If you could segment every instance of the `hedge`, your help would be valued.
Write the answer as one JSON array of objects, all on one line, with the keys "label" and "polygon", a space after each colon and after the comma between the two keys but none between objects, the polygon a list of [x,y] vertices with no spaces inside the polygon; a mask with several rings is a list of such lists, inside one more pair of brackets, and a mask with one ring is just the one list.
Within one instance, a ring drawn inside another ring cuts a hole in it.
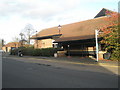
[{"label": "hedge", "polygon": [[24,47],[20,47],[22,48],[16,48],[18,49],[11,50],[11,55],[18,55],[18,52],[20,49],[23,55],[32,56],[45,56],[49,57],[50,56],[54,56],[54,53],[58,50],[55,48],[49,48],[39,49],[35,49],[32,47],[26,47],[28,48]]}]

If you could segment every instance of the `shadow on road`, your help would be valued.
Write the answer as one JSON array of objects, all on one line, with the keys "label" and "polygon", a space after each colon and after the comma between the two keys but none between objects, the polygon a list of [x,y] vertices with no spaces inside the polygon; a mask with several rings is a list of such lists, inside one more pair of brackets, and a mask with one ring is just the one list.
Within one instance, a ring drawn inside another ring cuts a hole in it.
[{"label": "shadow on road", "polygon": [[[88,65],[72,64],[61,62],[49,62],[45,60],[39,60],[23,58],[19,58],[15,59],[11,58],[3,58],[3,64],[2,62],[3,68],[3,88],[117,88],[118,86],[118,76],[109,70],[103,67],[94,65]],[[34,61],[34,62],[31,61],[35,60]],[[28,62],[23,62],[26,61]]]}]

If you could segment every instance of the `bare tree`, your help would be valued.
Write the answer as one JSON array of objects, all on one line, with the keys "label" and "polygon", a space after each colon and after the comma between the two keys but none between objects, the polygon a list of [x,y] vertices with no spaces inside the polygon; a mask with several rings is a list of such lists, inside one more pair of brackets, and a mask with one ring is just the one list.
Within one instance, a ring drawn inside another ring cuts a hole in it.
[{"label": "bare tree", "polygon": [[33,29],[33,25],[29,24],[28,23],[22,31],[22,34],[24,34],[24,39],[26,39],[30,45],[30,37],[36,32],[34,28]]},{"label": "bare tree", "polygon": [[13,37],[11,42],[19,42],[20,38],[19,38],[15,36],[16,37]]}]

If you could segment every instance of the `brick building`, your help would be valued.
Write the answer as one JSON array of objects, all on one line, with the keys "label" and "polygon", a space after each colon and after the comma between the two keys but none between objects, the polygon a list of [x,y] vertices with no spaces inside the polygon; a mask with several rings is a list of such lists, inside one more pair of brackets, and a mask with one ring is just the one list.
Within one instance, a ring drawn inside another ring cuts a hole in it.
[{"label": "brick building", "polygon": [[[72,24],[62,25],[62,29],[61,27],[60,32],[58,31],[58,27],[54,27],[46,29],[45,29],[41,31],[35,35],[31,37],[31,39],[35,39],[35,42],[34,47],[37,48],[43,48],[56,47],[56,46],[61,48],[65,51],[61,51],[67,54],[66,55],[70,54],[71,55],[87,56],[91,56],[89,55],[95,56],[96,47],[95,42],[95,30],[100,28],[104,26],[105,25],[109,24],[109,22],[104,19],[108,18],[108,16],[106,16],[105,11],[106,13],[107,9],[103,8],[94,18],[89,20],[73,23]],[[103,54],[102,44],[101,46],[99,43],[99,49],[102,53]],[[99,41],[101,38],[102,37],[98,37]]]},{"label": "brick building", "polygon": [[21,43],[17,42],[11,42],[7,44],[2,47],[2,50],[6,52],[10,52],[10,50],[12,50],[21,46]]}]

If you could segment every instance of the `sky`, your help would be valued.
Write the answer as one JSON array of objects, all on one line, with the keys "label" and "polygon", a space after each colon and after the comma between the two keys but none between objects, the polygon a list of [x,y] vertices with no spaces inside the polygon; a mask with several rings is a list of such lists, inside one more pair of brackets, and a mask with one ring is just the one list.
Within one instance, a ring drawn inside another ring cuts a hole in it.
[{"label": "sky", "polygon": [[60,25],[71,24],[69,23],[79,22],[84,20],[93,19],[99,11],[103,8],[110,9],[108,10],[118,11],[118,4],[119,0],[0,0],[0,38],[5,40],[6,44],[7,43],[12,41],[14,37],[19,37],[20,39],[20,35],[19,34],[23,31],[26,26],[26,25],[31,24],[33,27],[35,31],[41,31],[42,29],[49,28]]}]

